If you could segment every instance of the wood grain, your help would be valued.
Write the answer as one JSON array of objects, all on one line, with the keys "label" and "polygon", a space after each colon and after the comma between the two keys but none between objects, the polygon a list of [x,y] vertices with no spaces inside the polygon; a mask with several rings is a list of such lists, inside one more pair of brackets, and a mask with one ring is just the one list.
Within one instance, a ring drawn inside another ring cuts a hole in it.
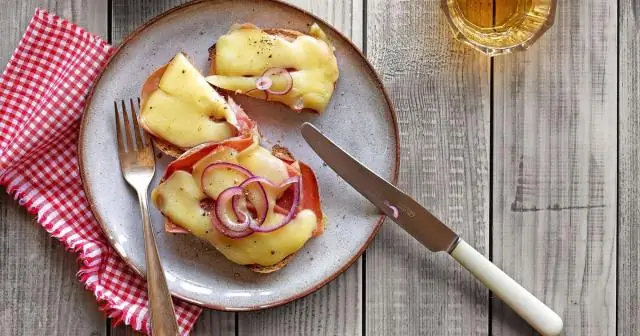
[{"label": "wood grain", "polygon": [[50,237],[40,225],[2,189],[0,197],[0,227],[2,231],[0,235],[0,335],[84,335],[91,336],[106,335],[106,318],[99,310],[95,299],[91,293],[86,291],[75,275],[78,269],[75,255],[65,251],[63,246],[56,240]]},{"label": "wood grain", "polygon": [[619,177],[618,186],[619,207],[618,224],[618,271],[617,312],[617,335],[629,336],[637,334],[640,327],[640,269],[637,264],[640,260],[640,224],[640,180],[638,176],[640,169],[640,97],[640,88],[638,84],[640,80],[640,56],[638,52],[640,45],[640,16],[640,1],[624,0],[619,2],[619,87],[619,164],[618,171]]},{"label": "wood grain", "polygon": [[[343,274],[320,290],[304,298],[282,307],[255,313],[240,313],[238,321],[238,335],[262,335],[266,336],[303,335],[362,335],[362,257]],[[321,1],[305,0],[292,0],[288,2],[307,10],[319,16],[324,19],[353,40],[358,46],[362,48],[363,26],[363,0],[350,0],[346,1],[330,0]]]},{"label": "wood grain", "polygon": [[123,0],[112,0],[112,44],[116,45],[120,43],[125,36],[137,28],[142,24],[155,16],[160,14],[165,11],[183,3],[187,2],[187,0],[142,0],[134,2]]},{"label": "wood grain", "polygon": [[[399,186],[413,196],[437,216],[447,223],[482,253],[488,253],[489,152],[490,92],[489,59],[454,40],[437,1],[399,1],[367,0],[367,55],[382,76],[397,110],[400,132],[402,160]],[[488,291],[445,254],[433,254],[391,222],[387,222],[366,255],[365,306],[365,330],[367,335],[488,335]],[[490,10],[477,11],[485,15],[474,18],[476,22],[491,20],[491,0],[480,4]]]},{"label": "wood grain", "polygon": [[[436,1],[332,0],[291,2],[327,19],[365,48],[392,96],[400,121],[402,161],[400,185],[487,255],[491,239],[494,262],[560,313],[565,321],[566,335],[635,335],[640,327],[639,295],[640,213],[638,209],[640,128],[639,45],[640,6],[633,0],[607,1],[560,0],[555,26],[527,52],[494,58],[493,150],[490,155],[490,60],[453,40]],[[314,294],[283,307],[257,313],[240,314],[237,331],[234,313],[205,312],[194,329],[193,335],[300,335],[419,335],[510,335],[533,334],[532,330],[499,301],[493,301],[490,320],[487,291],[445,255],[432,255],[392,223],[386,223],[366,256],[343,275]],[[0,196],[0,335],[107,335],[106,323],[92,296],[76,279],[75,255],[65,252],[60,244],[49,236],[7,195]],[[107,0],[24,1],[0,0],[0,67],[4,67],[37,6],[45,8],[107,37]],[[142,22],[184,1],[158,0],[127,1],[113,0],[112,38],[116,43]],[[113,336],[133,334],[129,328],[119,327],[109,331]],[[619,78],[619,119],[616,119],[616,74]],[[489,236],[489,205],[492,201],[493,238]],[[616,230],[616,195],[619,199],[619,236]],[[493,198],[489,198],[489,172],[492,164]],[[616,148],[616,125],[619,129],[620,147]],[[619,47],[620,63],[617,68],[616,51]],[[616,169],[620,187],[616,194]],[[619,27],[619,46],[615,35]]]},{"label": "wood grain", "polygon": [[84,27],[89,31],[103,37],[107,37],[107,0],[60,0],[56,1],[38,0],[19,1],[11,0],[0,0],[0,21],[2,24],[0,27],[1,36],[0,41],[0,67],[4,68],[12,54],[24,32],[37,7],[45,9],[63,18],[68,19]]},{"label": "wood grain", "polygon": [[[0,227],[2,231],[0,238],[0,335],[106,335],[106,319],[99,310],[95,299],[90,292],[86,291],[75,275],[78,269],[76,255],[66,252],[61,244],[47,234],[33,218],[10,197],[2,189],[0,199]],[[0,37],[0,68],[4,68],[9,60],[37,7],[43,8],[88,28],[93,33],[106,36],[107,26],[106,1],[77,0],[59,1],[26,1],[0,0]]]},{"label": "wood grain", "polygon": [[[584,1],[559,1],[555,26],[526,52],[495,58],[494,74],[493,165],[493,255],[495,263],[558,312],[565,320],[565,335],[615,335],[616,293],[616,104],[616,80],[617,72],[616,49],[616,2],[604,0]],[[515,335],[532,334],[531,329],[508,308],[496,299],[493,303],[492,334],[497,335]]]}]

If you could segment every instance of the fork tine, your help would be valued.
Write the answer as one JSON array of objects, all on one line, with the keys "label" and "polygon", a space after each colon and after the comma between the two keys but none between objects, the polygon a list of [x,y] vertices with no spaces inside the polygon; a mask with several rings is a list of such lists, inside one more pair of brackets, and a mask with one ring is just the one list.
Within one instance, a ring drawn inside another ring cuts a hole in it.
[{"label": "fork tine", "polygon": [[141,132],[140,128],[138,124],[138,120],[136,110],[137,110],[133,99],[130,99],[130,103],[132,114],[132,118],[134,127],[134,132],[136,140],[138,150],[142,150],[144,147],[142,140]]},{"label": "fork tine", "polygon": [[124,100],[123,101],[122,99],[121,104],[123,111],[124,126],[125,130],[126,138],[127,142],[126,143],[126,148],[130,151],[131,151],[135,150],[133,140],[131,133],[131,128],[127,109]]},{"label": "fork tine", "polygon": [[116,123],[116,132],[118,149],[119,153],[124,153],[125,151],[125,147],[122,138],[122,132],[119,113],[117,103],[118,102],[114,101],[114,111]]}]

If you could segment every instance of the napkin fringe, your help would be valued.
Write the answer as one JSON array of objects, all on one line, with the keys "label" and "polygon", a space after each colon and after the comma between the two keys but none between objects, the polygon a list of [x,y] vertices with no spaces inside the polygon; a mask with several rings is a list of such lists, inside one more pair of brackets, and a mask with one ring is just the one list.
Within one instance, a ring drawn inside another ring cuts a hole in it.
[{"label": "napkin fringe", "polygon": [[100,267],[106,263],[103,250],[108,247],[101,242],[80,237],[64,229],[65,225],[64,221],[58,218],[57,212],[33,187],[31,183],[18,174],[9,172],[0,178],[0,184],[5,186],[7,193],[12,197],[31,214],[36,216],[37,222],[53,237],[62,242],[64,249],[78,254],[77,261],[80,267],[76,275],[87,290],[94,294],[98,301],[98,309],[111,319],[113,327],[122,324],[131,325],[135,330],[150,332],[148,319],[138,317],[144,314],[147,308],[123,302],[117,302],[109,292],[100,286]]},{"label": "napkin fringe", "polygon": [[[61,241],[66,250],[78,253],[79,270],[76,276],[97,299],[99,308],[116,325],[123,323],[130,325],[136,330],[150,333],[150,321],[147,306],[148,302],[145,281],[124,262],[109,243],[92,213],[82,188],[77,159],[77,139],[80,121],[89,91],[113,50],[107,43],[76,25],[38,8],[14,53],[0,77],[0,183],[13,198],[31,214],[35,215],[39,224],[53,237]],[[179,300],[173,300],[181,334],[188,334],[201,312],[201,308]]]}]

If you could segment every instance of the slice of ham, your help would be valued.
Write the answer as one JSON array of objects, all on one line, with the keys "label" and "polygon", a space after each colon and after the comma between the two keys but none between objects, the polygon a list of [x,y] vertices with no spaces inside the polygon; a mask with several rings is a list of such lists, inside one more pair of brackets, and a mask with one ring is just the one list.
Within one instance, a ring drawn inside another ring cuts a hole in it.
[{"label": "slice of ham", "polygon": [[219,143],[209,143],[197,146],[186,152],[168,165],[161,181],[164,181],[176,171],[181,170],[191,172],[192,168],[199,160],[212,153],[224,147],[231,148],[238,151],[242,151],[252,145],[256,141],[250,133],[246,136],[232,138]]},{"label": "slice of ham", "polygon": [[[291,155],[287,151],[287,155],[278,154],[280,151],[275,151],[275,156],[287,164],[287,169],[290,176],[301,176],[302,180],[301,201],[298,211],[309,210],[313,211],[317,219],[317,224],[313,234],[314,237],[322,233],[324,229],[323,220],[323,214],[321,208],[319,190],[316,175],[310,167],[302,162],[293,159]],[[254,139],[241,139],[236,138],[220,143],[214,143],[198,146],[187,152],[171,163],[168,166],[162,181],[166,180],[172,174],[178,170],[191,171],[193,166],[201,159],[210,154],[226,147],[241,151],[247,148],[253,144]],[[292,193],[285,192],[277,201],[275,211],[282,213],[286,213],[291,201]],[[189,232],[176,224],[165,218],[165,231],[172,233],[186,233]]]}]

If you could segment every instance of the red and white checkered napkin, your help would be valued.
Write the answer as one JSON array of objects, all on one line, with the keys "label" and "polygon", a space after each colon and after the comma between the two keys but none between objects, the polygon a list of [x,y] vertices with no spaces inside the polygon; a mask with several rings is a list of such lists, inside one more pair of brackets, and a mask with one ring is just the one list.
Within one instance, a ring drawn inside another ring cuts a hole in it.
[{"label": "red and white checkered napkin", "polygon": [[[145,281],[125,264],[110,245],[93,217],[84,194],[78,168],[76,146],[81,116],[89,89],[114,50],[106,42],[71,23],[38,9],[0,79],[0,183],[30,212],[37,215],[38,222],[53,236],[62,241],[66,248],[79,253],[80,268],[78,275],[88,290],[94,293],[103,311],[117,323],[123,322],[140,331],[149,332],[150,328]],[[201,312],[201,308],[175,300],[176,315],[183,335],[189,332]]]}]

